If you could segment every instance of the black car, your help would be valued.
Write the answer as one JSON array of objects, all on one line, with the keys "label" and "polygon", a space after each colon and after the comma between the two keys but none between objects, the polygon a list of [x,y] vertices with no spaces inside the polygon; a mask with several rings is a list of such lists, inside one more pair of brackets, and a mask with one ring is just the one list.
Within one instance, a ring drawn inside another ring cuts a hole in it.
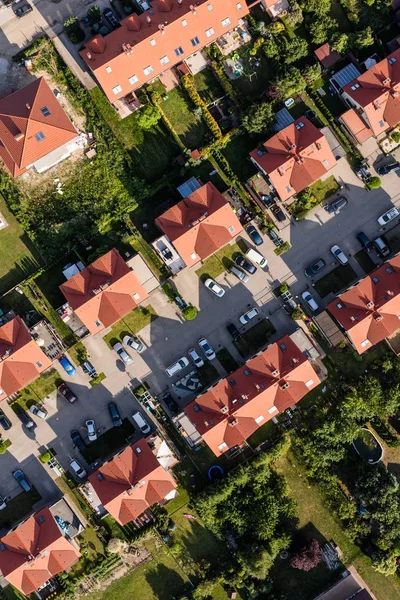
[{"label": "black car", "polygon": [[104,17],[105,17],[112,27],[116,28],[120,26],[119,22],[112,10],[110,8],[106,8],[103,12]]},{"label": "black car", "polygon": [[286,220],[286,216],[278,204],[276,204],[271,207],[271,211],[275,217],[279,222],[285,221]]},{"label": "black car", "polygon": [[251,274],[254,274],[257,270],[257,268],[251,263],[247,260],[246,260],[244,256],[240,255],[235,259],[236,266],[237,265],[242,268],[246,271]]},{"label": "black car", "polygon": [[77,396],[73,393],[71,389],[64,382],[59,385],[57,389],[64,397],[68,402],[73,403],[78,400]]},{"label": "black car", "polygon": [[13,7],[17,18],[21,18],[32,11],[33,9],[31,5],[27,2],[24,2],[20,7],[19,3],[15,3]]},{"label": "black car", "polygon": [[22,409],[17,412],[18,419],[19,418],[24,426],[29,430],[33,430],[36,426],[35,422],[31,419],[27,412],[26,412]]},{"label": "black car", "polygon": [[11,422],[1,409],[0,412],[0,424],[3,428],[4,430],[8,430],[10,429],[12,425]]},{"label": "black car", "polygon": [[249,236],[257,247],[263,244],[263,240],[261,236],[257,230],[253,225],[250,225],[246,230]]},{"label": "black car", "polygon": [[399,162],[394,162],[383,166],[379,168],[378,169],[377,171],[379,175],[384,175],[389,173],[393,171],[396,171],[400,169],[400,165]]},{"label": "black car", "polygon": [[79,432],[78,430],[73,430],[70,435],[72,440],[74,444],[78,449],[80,451],[81,451],[85,450],[86,446],[86,444]]},{"label": "black car", "polygon": [[348,201],[346,198],[342,197],[330,204],[324,207],[326,211],[330,214],[339,213],[341,209],[345,207],[347,205]]},{"label": "black car", "polygon": [[268,236],[273,242],[275,246],[280,247],[283,243],[283,242],[282,238],[280,238],[274,229],[270,229],[269,231],[268,229]]},{"label": "black car", "polygon": [[185,302],[181,296],[176,296],[174,299],[174,300],[176,304],[180,309],[180,310],[184,310],[187,306],[186,302]]},{"label": "black car", "polygon": [[239,331],[236,326],[232,323],[228,323],[226,326],[227,331],[229,332],[232,337],[233,341],[236,341],[240,339],[241,335]]},{"label": "black car", "polygon": [[178,412],[179,408],[177,404],[170,393],[166,392],[162,397],[163,402],[164,402],[170,411],[175,414]]},{"label": "black car", "polygon": [[275,198],[274,197],[269,195],[261,194],[260,196],[261,200],[266,207],[270,207],[274,205],[276,202]]},{"label": "black car", "polygon": [[359,232],[356,237],[362,246],[367,252],[371,252],[373,249],[373,243],[364,232]]},{"label": "black car", "polygon": [[108,407],[112,421],[113,421],[113,425],[117,427],[122,426],[122,420],[117,405],[113,402],[108,403]]},{"label": "black car", "polygon": [[322,259],[319,259],[305,269],[305,273],[306,277],[312,277],[317,274],[326,266],[326,262]]}]

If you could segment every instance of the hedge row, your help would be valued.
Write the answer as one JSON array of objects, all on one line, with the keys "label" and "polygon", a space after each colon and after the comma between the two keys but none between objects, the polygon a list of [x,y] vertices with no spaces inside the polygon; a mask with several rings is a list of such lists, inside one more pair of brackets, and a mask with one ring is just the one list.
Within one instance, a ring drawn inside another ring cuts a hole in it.
[{"label": "hedge row", "polygon": [[212,133],[216,139],[221,139],[223,136],[222,132],[217,122],[211,114],[207,107],[207,105],[201,97],[198,92],[193,81],[193,77],[189,75],[184,75],[181,80],[183,86],[187,92],[189,96],[196,106],[200,107],[202,110],[203,117],[209,128]]}]

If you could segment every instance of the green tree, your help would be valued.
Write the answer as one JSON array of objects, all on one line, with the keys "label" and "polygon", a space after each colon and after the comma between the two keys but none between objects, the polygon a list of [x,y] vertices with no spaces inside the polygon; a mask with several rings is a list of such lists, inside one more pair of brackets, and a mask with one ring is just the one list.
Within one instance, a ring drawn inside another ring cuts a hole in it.
[{"label": "green tree", "polygon": [[336,32],[332,34],[330,44],[332,49],[340,54],[344,54],[348,51],[349,45],[349,37],[346,33]]},{"label": "green tree", "polygon": [[274,120],[274,110],[271,104],[265,102],[250,105],[242,118],[242,126],[247,133],[254,134],[259,134],[267,132]]},{"label": "green tree", "polygon": [[304,2],[303,10],[314,13],[317,15],[323,15],[329,12],[331,8],[331,0],[308,0]]},{"label": "green tree", "polygon": [[294,1],[290,3],[290,7],[288,13],[284,18],[285,22],[288,26],[293,28],[300,24],[304,19],[303,13],[301,8],[297,2]]},{"label": "green tree", "polygon": [[285,31],[285,27],[283,23],[280,21],[275,21],[267,26],[268,31],[273,34],[276,35]]},{"label": "green tree", "polygon": [[369,26],[364,29],[351,35],[351,43],[355,48],[360,49],[373,45],[375,41],[374,36],[373,30],[371,26]]},{"label": "green tree", "polygon": [[278,75],[274,83],[269,87],[268,94],[272,97],[276,97],[284,99],[297,94],[305,90],[306,83],[300,70],[293,66],[289,66],[282,74]]},{"label": "green tree", "polygon": [[309,28],[312,42],[315,44],[323,44],[332,34],[333,30],[337,29],[338,25],[337,21],[326,14],[321,15],[311,23]]},{"label": "green tree", "polygon": [[305,66],[307,67],[301,72],[308,87],[312,87],[319,78],[320,80],[322,69],[320,63],[313,63],[315,64]]},{"label": "green tree", "polygon": [[308,42],[304,38],[296,37],[295,38],[288,40],[285,37],[285,42],[286,43],[282,44],[281,52],[283,63],[290,64],[303,57],[308,54]]},{"label": "green tree", "polygon": [[367,186],[370,189],[377,189],[381,187],[381,180],[378,176],[374,176],[368,181]]},{"label": "green tree", "polygon": [[187,306],[182,312],[183,316],[186,321],[194,320],[197,316],[198,315],[198,311],[197,307],[193,306]]},{"label": "green tree", "polygon": [[154,128],[158,123],[161,117],[160,113],[156,107],[151,105],[147,105],[147,106],[139,110],[138,123],[140,127],[146,130],[150,130]]},{"label": "green tree", "polygon": [[264,53],[266,57],[272,59],[276,58],[280,56],[280,48],[277,43],[275,39],[271,37],[267,39],[266,38],[263,48]]}]

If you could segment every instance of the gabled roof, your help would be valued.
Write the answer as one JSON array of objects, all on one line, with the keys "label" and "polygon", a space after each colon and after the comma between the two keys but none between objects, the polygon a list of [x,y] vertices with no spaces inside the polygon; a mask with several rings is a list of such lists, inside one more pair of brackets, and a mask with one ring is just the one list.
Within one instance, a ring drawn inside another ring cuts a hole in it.
[{"label": "gabled roof", "polygon": [[54,576],[72,566],[80,558],[80,553],[62,534],[49,508],[44,508],[25,521],[15,529],[0,539],[0,570],[7,581],[27,596],[32,593]]},{"label": "gabled roof", "polygon": [[183,409],[207,444],[218,457],[233,446],[239,445],[260,427],[273,417],[295,404],[320,382],[317,374],[310,363],[289,336],[284,336],[230,375],[219,382],[211,389]]},{"label": "gabled roof", "polygon": [[252,159],[269,177],[281,199],[286,200],[295,194],[301,191],[319,179],[337,163],[324,134],[305,117],[301,117],[292,124],[282,130],[265,142],[263,151],[256,149],[249,153]]},{"label": "gabled roof", "polygon": [[17,392],[26,386],[38,377],[43,371],[51,366],[51,361],[44,353],[33,339],[21,318],[17,316],[9,322],[0,327],[0,400],[1,400]]},{"label": "gabled roof", "polygon": [[118,523],[124,525],[138,518],[143,512],[154,504],[161,501],[178,487],[175,480],[160,464],[145,439],[141,439],[106,463],[91,475],[89,479],[105,509],[111,514]]},{"label": "gabled roof", "polygon": [[155,221],[158,226],[173,244],[186,264],[190,266],[206,258],[224,246],[237,236],[243,229],[230,204],[222,195],[211,182],[208,182],[160,216]]},{"label": "gabled roof", "polygon": [[357,142],[361,144],[371,137],[374,134],[371,130],[360,117],[353,107],[340,116],[341,122],[342,120],[349,131],[353,136]]},{"label": "gabled roof", "polygon": [[398,49],[383,60],[373,66],[350,83],[344,87],[343,92],[349,96],[360,106],[364,109],[366,117],[372,130],[374,135],[378,135],[388,129],[397,125],[400,121],[400,49]]},{"label": "gabled roof", "polygon": [[[26,168],[56,149],[77,137],[78,133],[43,77],[41,77],[25,87],[5,97],[0,100],[0,157],[11,174],[16,177],[25,172]],[[39,140],[34,136],[39,135]]]},{"label": "gabled roof", "polygon": [[314,52],[317,58],[325,68],[329,68],[333,66],[342,59],[341,55],[336,51],[331,49],[330,44],[327,42],[316,49]]},{"label": "gabled roof", "polygon": [[135,308],[149,296],[117,250],[114,249],[104,255],[60,286],[62,292],[73,310],[91,333],[96,333],[104,328],[112,325]]},{"label": "gabled roof", "polygon": [[199,0],[195,3],[191,0],[153,0],[151,4],[151,11],[146,11],[139,15],[133,14],[121,21],[120,26],[105,37],[98,35],[85,44],[85,49],[80,52],[82,58],[93,71],[110,102],[114,102],[141,87],[146,83],[211,43],[224,34],[238,25],[241,18],[245,18],[249,11],[245,1],[229,0]]},{"label": "gabled roof", "polygon": [[360,355],[399,329],[400,323],[400,255],[397,255],[369,274],[356,285],[337,297],[327,308],[347,333],[357,351]]}]

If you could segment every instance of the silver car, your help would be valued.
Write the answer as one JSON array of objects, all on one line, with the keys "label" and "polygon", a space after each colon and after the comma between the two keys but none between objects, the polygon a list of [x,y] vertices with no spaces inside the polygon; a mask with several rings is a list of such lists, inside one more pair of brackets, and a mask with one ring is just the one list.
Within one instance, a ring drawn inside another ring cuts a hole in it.
[{"label": "silver car", "polygon": [[129,365],[134,361],[131,357],[125,350],[120,342],[117,342],[113,347],[113,349],[118,355],[124,363],[125,365]]},{"label": "silver car", "polygon": [[76,459],[72,459],[69,464],[70,469],[73,471],[74,475],[76,475],[79,479],[83,479],[87,476],[87,472],[85,470]]},{"label": "silver car", "polygon": [[196,348],[191,348],[190,350],[189,348],[188,354],[191,359],[196,367],[198,368],[203,366],[204,364],[204,360],[203,360],[195,349]]},{"label": "silver car", "polygon": [[198,344],[204,353],[207,359],[209,360],[213,360],[217,357],[216,356],[215,352],[208,342],[209,341],[205,338],[201,338],[200,340],[199,338]]},{"label": "silver car", "polygon": [[86,420],[86,425],[88,436],[89,441],[95,441],[97,438],[97,431],[96,429],[94,420]]},{"label": "silver car", "polygon": [[128,336],[128,335],[123,337],[123,343],[133,349],[139,353],[141,353],[144,349],[145,348],[143,343],[135,336]]},{"label": "silver car", "polygon": [[35,416],[44,420],[48,418],[48,414],[47,411],[42,405],[38,404],[33,404],[35,405],[30,406],[29,411]]},{"label": "silver car", "polygon": [[212,293],[218,297],[223,297],[226,291],[211,278],[208,278],[204,283],[205,287],[207,287]]}]

